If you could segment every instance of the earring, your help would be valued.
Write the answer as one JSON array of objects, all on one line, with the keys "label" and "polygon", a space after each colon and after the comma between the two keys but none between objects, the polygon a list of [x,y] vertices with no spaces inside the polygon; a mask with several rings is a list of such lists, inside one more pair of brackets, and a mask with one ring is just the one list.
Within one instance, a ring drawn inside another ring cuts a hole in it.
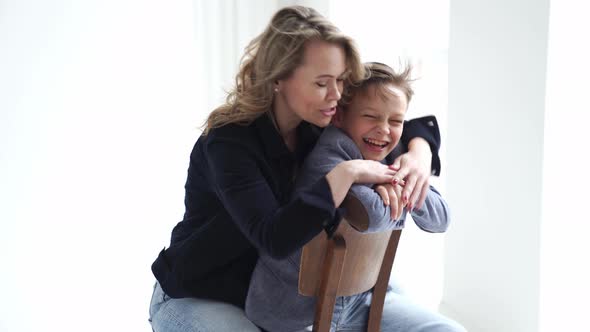
[{"label": "earring", "polygon": [[278,93],[279,90],[278,87],[275,87],[274,90],[275,93]]}]

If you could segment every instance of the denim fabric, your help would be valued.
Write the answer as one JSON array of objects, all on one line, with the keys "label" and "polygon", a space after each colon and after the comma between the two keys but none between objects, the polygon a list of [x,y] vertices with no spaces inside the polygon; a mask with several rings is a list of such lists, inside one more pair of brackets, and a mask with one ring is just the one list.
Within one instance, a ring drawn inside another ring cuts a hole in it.
[{"label": "denim fabric", "polygon": [[[149,312],[152,327],[154,332],[228,332],[232,331],[259,332],[262,331],[247,319],[242,309],[230,304],[210,300],[190,298],[176,299],[171,298],[164,293],[158,283],[155,284]],[[437,313],[425,309],[413,303],[403,296],[391,291],[386,296],[381,326],[381,331],[396,332],[467,332],[464,328],[456,322]],[[331,332],[365,332],[371,300],[371,293],[364,293],[354,296],[337,298],[334,310]],[[296,332],[312,331],[312,325],[306,328],[297,330]],[[288,332],[286,330],[270,332]]]},{"label": "denim fabric", "polygon": [[[386,297],[381,325],[381,331],[402,332],[467,332],[464,328],[456,322],[437,313],[426,309],[418,305],[411,302],[408,298],[390,291]],[[366,330],[371,299],[371,294],[367,292],[355,296],[339,298],[334,310],[338,309],[338,315],[334,315],[332,326],[333,331],[344,332],[360,332]]]},{"label": "denim fabric", "polygon": [[[427,310],[413,303],[403,296],[389,291],[386,297],[380,330],[390,332],[466,332],[466,329],[456,322],[435,312]],[[331,327],[331,332],[364,332],[366,329],[371,299],[371,294],[368,292],[357,295],[348,297],[338,297],[336,301]],[[312,331],[312,327],[310,326],[297,332]]]},{"label": "denim fabric", "polygon": [[[298,295],[297,287],[289,287],[279,286],[281,282],[293,283],[298,276],[294,273],[290,274],[286,272],[284,276],[273,273],[265,273],[263,278],[252,278],[259,282],[251,285],[246,304],[246,312],[248,318],[269,332],[296,332],[311,331],[315,305],[315,298]],[[407,298],[395,280],[392,280],[385,299],[381,324],[381,331],[400,332],[465,332],[465,328],[454,321],[438,313],[424,308],[414,303]],[[361,294],[336,298],[332,320],[332,332],[365,331],[371,303],[371,292],[366,292]],[[299,256],[291,259],[281,261],[282,268],[274,272],[282,272],[294,268],[294,261],[299,261]],[[255,271],[260,271],[265,265],[265,260],[263,256],[258,262],[259,266]],[[282,290],[268,297],[268,288]],[[286,275],[291,275],[295,280],[285,279]]]},{"label": "denim fabric", "polygon": [[192,298],[184,298],[174,299],[165,294],[158,283],[155,284],[149,310],[151,326],[154,332],[234,332],[238,331],[249,332],[262,332],[257,327],[246,318],[244,311],[240,308],[234,305],[212,300]]}]

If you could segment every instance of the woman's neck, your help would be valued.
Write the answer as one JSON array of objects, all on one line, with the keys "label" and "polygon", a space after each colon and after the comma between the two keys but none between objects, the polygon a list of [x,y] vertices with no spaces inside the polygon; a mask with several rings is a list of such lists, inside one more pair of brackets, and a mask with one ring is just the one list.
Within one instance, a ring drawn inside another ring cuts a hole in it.
[{"label": "woman's neck", "polygon": [[278,129],[280,134],[289,150],[295,151],[296,145],[296,127],[300,124],[302,120],[295,114],[291,111],[283,108],[278,107],[274,107],[273,112],[275,123]]}]

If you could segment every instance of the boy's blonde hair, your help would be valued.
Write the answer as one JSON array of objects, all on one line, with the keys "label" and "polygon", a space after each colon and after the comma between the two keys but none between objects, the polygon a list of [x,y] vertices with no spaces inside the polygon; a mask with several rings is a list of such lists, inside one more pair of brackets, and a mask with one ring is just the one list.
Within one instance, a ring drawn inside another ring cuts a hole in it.
[{"label": "boy's blonde hair", "polygon": [[361,80],[364,76],[364,70],[355,42],[349,37],[340,32],[338,28],[312,8],[300,6],[294,6],[281,9],[273,17],[271,21],[264,31],[250,42],[246,49],[241,61],[240,69],[235,79],[235,86],[228,95],[225,103],[213,111],[206,120],[204,134],[210,130],[231,123],[246,125],[267,111],[272,115],[271,111],[274,98],[273,87],[275,81],[288,78],[298,66],[302,64],[305,47],[309,40],[320,40],[341,46],[345,52],[348,75],[345,87],[352,82]]},{"label": "boy's blonde hair", "polygon": [[365,71],[367,76],[361,81],[350,87],[339,103],[341,109],[346,110],[347,106],[357,94],[368,94],[368,87],[373,86],[377,87],[376,92],[381,98],[387,98],[387,96],[392,94],[387,90],[387,85],[392,85],[400,89],[405,94],[408,105],[414,93],[411,84],[412,80],[411,75],[412,68],[410,64],[405,64],[403,71],[397,73],[392,68],[385,64],[377,62],[368,62],[364,64]]}]

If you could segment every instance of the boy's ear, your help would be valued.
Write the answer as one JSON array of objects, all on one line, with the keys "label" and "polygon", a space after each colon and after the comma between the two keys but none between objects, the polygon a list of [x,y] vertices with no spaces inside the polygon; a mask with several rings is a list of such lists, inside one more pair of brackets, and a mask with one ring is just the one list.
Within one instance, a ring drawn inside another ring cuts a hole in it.
[{"label": "boy's ear", "polygon": [[341,128],[343,124],[343,111],[340,106],[337,106],[337,109],[335,114],[331,121],[332,125],[333,125],[338,128]]}]

